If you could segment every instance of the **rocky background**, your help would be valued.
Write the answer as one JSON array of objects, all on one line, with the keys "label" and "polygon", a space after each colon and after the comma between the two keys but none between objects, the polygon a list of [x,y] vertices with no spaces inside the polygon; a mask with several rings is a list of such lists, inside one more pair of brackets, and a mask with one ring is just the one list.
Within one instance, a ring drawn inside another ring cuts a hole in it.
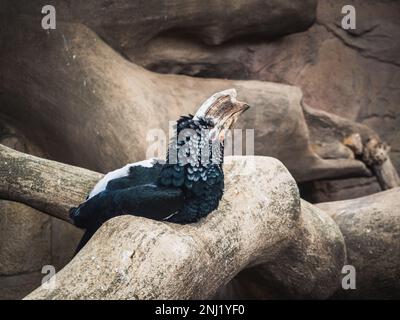
[{"label": "rocky background", "polygon": [[[117,131],[124,129],[107,128],[109,135],[122,132],[127,143],[113,140],[107,145],[101,135],[95,144],[90,133],[91,120],[79,106],[92,113],[98,113],[100,123],[112,114],[108,112],[102,116],[96,107],[117,97],[123,106],[130,103],[118,85],[109,87],[101,83],[93,88],[90,96],[83,93],[82,75],[96,68],[107,83],[129,80],[131,86],[153,88],[150,83],[176,83],[162,89],[162,94],[186,97],[178,88],[190,91],[216,91],[227,83],[207,78],[243,80],[235,83],[257,103],[270,98],[270,109],[258,111],[260,121],[255,128],[263,133],[256,137],[256,149],[261,154],[277,157],[287,166],[298,182],[303,197],[313,203],[354,198],[378,192],[380,188],[375,177],[356,177],[324,180],[306,169],[307,161],[296,166],[297,142],[286,138],[277,147],[276,136],[270,133],[269,127],[302,132],[299,111],[302,104],[366,125],[391,146],[391,157],[396,169],[400,170],[399,108],[400,96],[400,2],[387,0],[374,1],[362,0],[343,1],[333,0],[279,1],[235,0],[215,1],[130,1],[126,0],[73,2],[69,1],[7,1],[0,3],[0,143],[20,151],[103,172],[144,157],[131,131]],[[70,260],[82,231],[55,218],[50,218],[23,204],[0,200],[0,299],[20,299],[40,284],[42,265],[55,264],[57,271]],[[57,10],[57,30],[46,32],[40,28],[41,9],[44,4],[53,4]],[[344,31],[340,26],[341,8],[349,3],[357,9],[357,30]],[[299,87],[302,92],[263,84],[257,81],[269,81]],[[156,73],[186,75],[197,79],[166,76],[150,76],[135,65]],[[195,108],[184,106],[171,107],[167,117],[173,119],[184,110]],[[289,112],[278,117],[269,116],[268,110],[279,109],[287,105]],[[320,131],[314,130],[306,113],[311,141],[318,141]],[[83,55],[88,58],[78,67],[72,66]],[[65,115],[62,110],[70,110],[69,116],[58,119],[57,114]],[[148,90],[143,95],[153,100],[152,91]],[[146,91],[132,88],[134,96]],[[264,92],[278,92],[274,99]],[[201,101],[200,95],[188,103]],[[256,119],[248,118],[244,123],[249,124]],[[77,58],[69,50],[78,50]],[[288,126],[283,119],[293,119]]]},{"label": "rocky background", "polygon": [[[303,22],[293,19],[294,28],[298,27],[296,33],[280,37],[279,33],[261,37],[235,39],[219,45],[212,44],[186,36],[173,34],[161,35],[148,42],[146,46],[134,47],[125,47],[121,41],[119,50],[133,61],[156,72],[184,74],[192,76],[243,79],[253,79],[283,83],[300,87],[304,94],[304,101],[311,106],[365,124],[376,131],[381,137],[391,145],[392,158],[398,170],[400,165],[399,113],[400,93],[400,40],[400,3],[396,1],[321,1],[297,1],[279,1],[282,10],[292,10],[296,6],[297,15],[303,17]],[[373,193],[379,190],[375,178],[335,181],[313,182],[303,188],[310,190],[309,198],[316,202],[346,199]],[[346,31],[341,28],[341,8],[348,3],[357,9],[357,29]],[[309,23],[309,28],[305,31],[301,30]]]}]

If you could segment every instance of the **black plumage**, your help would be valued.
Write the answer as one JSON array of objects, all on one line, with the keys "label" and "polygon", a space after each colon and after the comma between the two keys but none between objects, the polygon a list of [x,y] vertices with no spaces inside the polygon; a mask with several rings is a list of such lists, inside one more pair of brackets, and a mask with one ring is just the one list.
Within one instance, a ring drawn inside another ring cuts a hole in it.
[{"label": "black plumage", "polygon": [[[159,186],[172,187],[177,187],[183,190],[185,200],[182,208],[168,220],[172,222],[183,223],[194,222],[205,216],[217,208],[220,200],[223,194],[224,182],[224,176],[222,167],[223,163],[223,143],[216,137],[212,138],[214,125],[213,120],[201,118],[195,121],[192,116],[187,117],[182,117],[177,124],[178,138],[183,129],[191,129],[189,137],[183,135],[183,139],[178,139],[176,143],[171,143],[167,158],[167,162],[162,169],[158,181]],[[175,163],[171,164],[171,151],[177,155]],[[185,152],[187,163],[183,163],[180,152]]]},{"label": "black plumage", "polygon": [[[212,119],[202,119],[194,120],[192,115],[178,120],[176,128],[177,136],[185,129],[190,129],[192,134],[184,135],[184,139],[178,139],[177,143],[171,142],[166,163],[157,162],[150,168],[139,166],[130,166],[128,175],[111,180],[107,184],[105,190],[92,197],[76,208],[70,209],[70,216],[76,226],[87,230],[79,245],[77,250],[84,246],[98,228],[106,221],[116,216],[128,214],[159,220],[165,220],[176,223],[188,223],[197,221],[217,208],[223,194],[224,178],[222,167],[223,163],[223,142],[212,140],[208,130],[212,130],[214,126]],[[175,163],[170,160],[173,152],[177,155]],[[180,157],[183,153],[188,157]],[[186,158],[186,162],[184,164],[182,158]]]},{"label": "black plumage", "polygon": [[223,162],[225,130],[229,129],[236,121],[239,115],[250,107],[246,104],[236,101],[236,90],[230,89],[214,95],[203,104],[195,116],[183,116],[176,123],[176,138],[169,145],[167,158],[165,164],[158,161],[153,163],[143,162],[130,165],[107,174],[94,188],[86,201],[77,207],[70,210],[70,216],[76,226],[87,230],[77,249],[78,252],[104,222],[114,217],[127,214],[177,223],[190,223],[195,222],[204,217],[217,208],[223,194],[224,184]]},{"label": "black plumage", "polygon": [[70,209],[70,216],[76,226],[86,230],[75,252],[77,252],[89,241],[92,236],[101,226],[106,221],[114,217],[127,214],[144,217],[157,220],[162,220],[177,211],[183,206],[184,198],[182,190],[178,188],[168,188],[155,185],[162,169],[162,164],[156,164],[150,168],[139,166],[133,166],[129,168],[129,174],[123,177],[114,179],[109,181],[105,189],[87,200],[78,207]]}]

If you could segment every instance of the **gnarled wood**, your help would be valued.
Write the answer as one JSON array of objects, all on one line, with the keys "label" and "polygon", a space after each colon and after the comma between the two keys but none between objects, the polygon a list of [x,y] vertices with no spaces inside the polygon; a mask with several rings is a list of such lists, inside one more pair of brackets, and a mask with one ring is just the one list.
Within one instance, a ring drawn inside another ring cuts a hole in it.
[{"label": "gnarled wood", "polygon": [[355,266],[356,276],[356,290],[345,290],[339,289],[336,295],[341,298],[382,299],[400,299],[400,293],[400,211],[400,188],[393,189],[356,199],[318,204],[316,205],[329,214],[338,225],[345,239],[347,254],[347,264]]},{"label": "gnarled wood", "polygon": [[376,139],[370,139],[367,143],[364,150],[365,150],[362,156],[364,162],[368,164],[373,170],[375,174],[382,189],[385,190],[393,188],[400,186],[400,179],[396,169],[395,169],[389,156],[390,148],[387,144],[380,142]]},{"label": "gnarled wood", "polygon": [[[262,283],[266,288],[272,280],[275,287],[280,287],[275,296],[327,298],[334,292],[339,284],[340,269],[345,260],[345,254],[342,236],[333,221],[321,211],[312,209],[312,214],[303,214],[300,208],[300,200],[296,183],[283,165],[275,159],[262,157],[227,157],[225,164],[226,184],[225,193],[218,209],[197,224],[179,225],[131,216],[113,218],[103,225],[89,242],[67,266],[57,274],[57,286],[55,290],[39,288],[26,298],[33,299],[48,299],[52,298],[69,299],[78,298],[121,299],[142,298],[146,299],[167,298],[210,298],[224,285],[242,270],[250,267],[259,268],[268,275]],[[27,155],[2,147],[0,155],[2,163],[6,160],[8,170],[1,170],[0,197],[31,203],[40,210],[65,219],[70,206],[82,201],[100,175],[93,172]],[[14,167],[28,169],[15,172]],[[297,267],[288,269],[291,264]]]},{"label": "gnarled wood", "polygon": [[[202,298],[214,296],[221,298],[327,298],[336,290],[338,295],[369,297],[379,294],[388,297],[395,297],[398,290],[396,276],[400,261],[397,251],[398,223],[396,215],[399,188],[364,198],[318,205],[322,211],[305,202],[300,203],[296,186],[283,166],[270,158],[256,157],[253,163],[250,157],[228,157],[225,165],[226,179],[226,192],[219,209],[199,223],[183,226],[159,222],[137,217],[125,216],[113,219],[104,225],[84,249],[57,275],[61,286],[53,292],[40,287],[29,298],[183,298]],[[1,146],[0,154],[1,168],[0,197],[31,204],[38,209],[68,221],[68,208],[84,200],[86,195],[101,175],[91,171],[27,155]],[[349,255],[347,262],[356,267],[359,286],[355,292],[340,292],[340,270],[345,261],[343,241],[337,227],[323,211],[329,212],[343,233]],[[196,281],[191,287],[185,281],[172,292],[168,290],[187,277]],[[160,268],[167,266],[161,274],[169,276],[166,281],[158,279]],[[211,277],[214,284],[207,283],[211,273],[219,275]],[[225,267],[223,261],[228,261],[235,266]],[[77,185],[75,191],[71,193],[71,185]],[[197,281],[204,281],[200,290]],[[91,279],[87,284],[80,278]],[[193,269],[199,262],[203,267]],[[13,167],[18,168],[27,168],[19,172]],[[179,252],[185,252],[183,261]],[[177,271],[169,275],[169,269]],[[167,285],[169,281],[174,281],[174,285]],[[186,275],[178,279],[180,273]],[[132,283],[138,283],[132,289]]]}]

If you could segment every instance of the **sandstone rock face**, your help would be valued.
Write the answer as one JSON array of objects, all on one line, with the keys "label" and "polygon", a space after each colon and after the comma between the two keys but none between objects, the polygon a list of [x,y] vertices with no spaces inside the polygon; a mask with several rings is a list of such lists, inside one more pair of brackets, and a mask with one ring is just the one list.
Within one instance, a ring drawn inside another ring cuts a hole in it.
[{"label": "sandstone rock face", "polygon": [[[151,70],[166,73],[188,74],[193,76],[244,79],[253,79],[286,83],[300,87],[304,93],[304,102],[312,107],[327,111],[368,125],[392,146],[392,155],[396,168],[400,169],[399,111],[400,93],[399,61],[400,53],[399,41],[400,27],[400,3],[393,1],[369,1],[355,0],[349,1],[319,0],[316,23],[307,31],[272,40],[261,37],[249,40],[241,39],[218,46],[205,45],[194,39],[184,38],[177,34],[160,35],[138,49],[123,51],[135,62]],[[364,180],[361,184],[358,179],[344,182],[324,182],[313,187],[317,190],[331,189],[332,193],[324,193],[318,198],[331,200],[355,197],[371,193],[379,188],[375,180]],[[354,5],[357,16],[357,29],[351,32],[343,30],[340,26],[342,17],[341,10],[344,5]],[[346,188],[346,194],[339,191]]]},{"label": "sandstone rock face", "polygon": [[[311,105],[356,120],[369,126],[373,129],[386,141],[392,146],[392,156],[397,169],[400,170],[399,143],[399,118],[400,84],[398,59],[400,52],[398,37],[400,30],[400,6],[399,2],[376,1],[372,2],[356,1],[351,1],[357,12],[357,35],[346,32],[337,26],[340,21],[340,9],[344,2],[340,1],[320,1],[318,13],[319,31],[316,25],[314,35],[320,34],[321,40],[317,53],[318,62],[306,68],[303,74],[296,83],[301,86],[306,93],[306,98]],[[331,70],[335,70],[335,77],[331,76]]]},{"label": "sandstone rock face", "polygon": [[[237,88],[239,98],[252,106],[236,126],[240,129],[254,129],[254,150],[251,143],[241,150],[245,154],[268,155],[280,159],[289,169],[299,182],[350,175],[366,176],[371,175],[363,163],[348,156],[351,152],[343,146],[348,152],[340,159],[323,159],[314,151],[302,107],[303,95],[300,89],[292,86],[258,81],[241,81],[214,79],[203,79],[173,75],[162,75],[147,71],[128,61],[116,53],[93,32],[81,25],[59,23],[56,33],[43,33],[35,31],[33,25],[26,21],[20,21],[20,30],[25,30],[14,41],[3,48],[0,62],[4,80],[0,85],[4,91],[3,100],[5,106],[1,112],[5,117],[12,119],[17,127],[36,145],[45,150],[48,158],[92,169],[101,172],[108,172],[128,163],[151,157],[164,157],[169,135],[168,121],[174,121],[184,114],[193,113],[203,101],[214,93],[229,88]],[[156,149],[157,153],[149,153],[151,144],[161,142],[161,148]],[[45,97],[41,92],[58,93],[52,98]],[[159,136],[150,135],[152,129],[163,134]],[[20,84],[26,76],[29,80],[21,89]],[[27,124],[26,117],[32,118]],[[53,50],[45,50],[49,46]],[[252,136],[247,140],[252,142]],[[340,138],[336,143],[341,144]]]},{"label": "sandstone rock face", "polygon": [[399,213],[400,201],[400,187],[358,199],[318,204],[318,207],[329,213],[338,225],[345,239],[347,254],[347,264],[354,265],[356,272],[356,290],[338,290],[336,296],[340,298],[385,299],[400,299],[400,293],[400,217]]},{"label": "sandstone rock face", "polygon": [[[129,51],[147,42],[159,34],[171,32],[189,35],[206,43],[217,45],[235,37],[247,35],[261,35],[265,37],[275,37],[305,30],[315,19],[317,0],[292,1],[288,0],[271,0],[267,1],[257,0],[227,0],[206,2],[199,0],[194,1],[178,0],[160,1],[156,0],[136,1],[122,0],[108,1],[104,0],[98,1],[93,0],[77,3],[72,6],[61,0],[51,2],[57,10],[57,18],[61,21],[82,23],[93,30],[119,51]],[[5,6],[14,17],[18,15],[25,15],[37,20],[41,18],[36,12],[45,4],[39,5],[30,1],[6,1]]]},{"label": "sandstone rock face", "polygon": [[72,257],[75,249],[82,235],[82,231],[71,225],[54,218],[52,218],[39,211],[20,203],[4,200],[0,200],[0,299],[20,299],[39,286],[45,274],[41,274],[42,266],[49,265],[54,266],[56,271],[58,271],[67,264]]},{"label": "sandstone rock face", "polygon": [[[163,72],[188,74],[198,76],[223,77],[272,81],[300,86],[305,94],[305,102],[314,108],[318,108],[368,124],[386,139],[395,146],[396,163],[398,163],[397,140],[395,135],[397,105],[399,101],[398,76],[400,49],[397,39],[400,32],[400,4],[396,2],[380,1],[368,2],[360,0],[345,1],[319,0],[316,23],[307,31],[270,41],[260,38],[250,41],[233,41],[221,46],[209,46],[171,34],[155,38],[146,45],[131,52],[125,52],[132,60],[151,69]],[[341,9],[346,4],[354,5],[357,15],[357,30],[345,31],[339,26],[342,18]]]},{"label": "sandstone rock face", "polygon": [[39,272],[35,272],[31,273],[28,273],[3,277],[0,276],[0,300],[9,300],[22,299],[26,294],[30,292],[36,288],[41,284],[41,280],[45,275]]},{"label": "sandstone rock face", "polygon": [[23,204],[2,200],[0,203],[0,265],[0,276],[8,276],[16,274],[29,273],[41,270],[43,265],[50,264],[50,237],[51,227],[50,218],[31,208]]},{"label": "sandstone rock face", "polygon": [[296,183],[283,165],[275,159],[263,157],[228,157],[225,164],[226,182],[225,193],[218,209],[196,224],[179,225],[130,216],[122,216],[109,220],[67,266],[56,275],[57,287],[53,290],[39,288],[29,295],[28,299],[200,299],[211,297],[241,270],[247,267],[259,268],[264,278],[260,283],[267,291],[270,284],[283,296],[326,298],[330,296],[340,283],[340,270],[345,260],[345,250],[342,236],[338,228],[331,218],[316,208],[305,203],[301,205]]}]

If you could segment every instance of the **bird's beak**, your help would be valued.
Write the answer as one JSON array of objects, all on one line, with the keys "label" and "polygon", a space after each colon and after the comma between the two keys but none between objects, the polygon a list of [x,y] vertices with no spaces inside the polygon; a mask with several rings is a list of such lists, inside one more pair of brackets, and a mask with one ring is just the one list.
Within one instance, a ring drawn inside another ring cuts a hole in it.
[{"label": "bird's beak", "polygon": [[216,126],[220,128],[222,130],[228,130],[232,128],[239,118],[241,114],[245,112],[246,110],[250,108],[250,106],[245,103],[238,101],[234,103],[228,104],[220,108],[219,111],[214,119],[216,119]]},{"label": "bird's beak", "polygon": [[231,129],[237,121],[240,115],[251,107],[247,103],[241,102],[236,99],[237,93],[235,89],[229,89],[215,94],[212,96],[205,102],[203,104],[195,114],[194,118],[204,117],[214,119],[215,127],[222,136],[221,138],[224,139],[225,131]]}]

